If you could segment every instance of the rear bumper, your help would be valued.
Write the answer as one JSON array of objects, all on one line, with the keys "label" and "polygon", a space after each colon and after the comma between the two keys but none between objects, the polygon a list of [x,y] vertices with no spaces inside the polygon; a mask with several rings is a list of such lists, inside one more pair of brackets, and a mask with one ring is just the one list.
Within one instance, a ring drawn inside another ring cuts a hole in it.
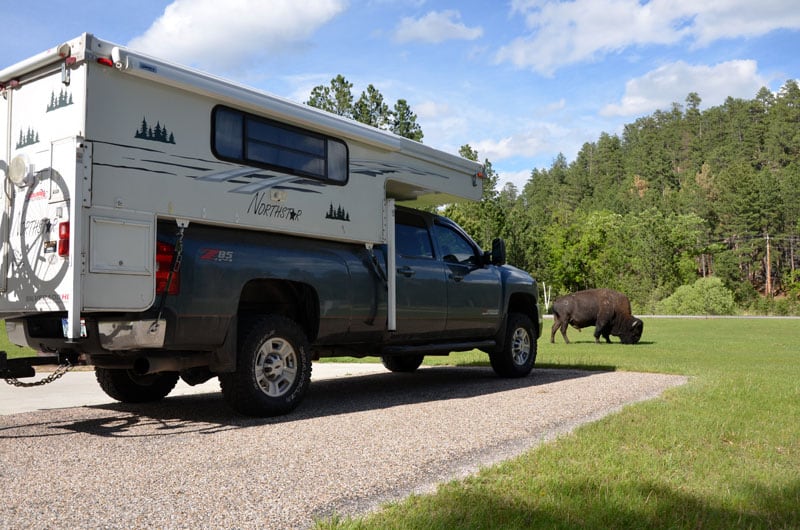
[{"label": "rear bumper", "polygon": [[49,352],[64,351],[74,351],[79,353],[98,354],[110,352],[164,348],[167,325],[166,319],[157,320],[153,319],[141,320],[98,318],[84,318],[86,336],[71,342],[63,336],[60,314],[55,316],[12,319],[6,320],[6,329],[9,340],[14,344],[31,347],[36,350]]},{"label": "rear bumper", "polygon": [[97,322],[98,336],[102,348],[113,351],[163,348],[166,334],[167,323],[165,319],[159,320],[136,321],[114,320],[101,320]]}]

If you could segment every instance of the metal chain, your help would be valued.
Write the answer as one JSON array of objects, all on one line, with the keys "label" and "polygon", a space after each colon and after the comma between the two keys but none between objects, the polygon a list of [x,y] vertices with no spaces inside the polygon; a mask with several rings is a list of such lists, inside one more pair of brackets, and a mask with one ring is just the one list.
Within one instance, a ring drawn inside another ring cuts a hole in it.
[{"label": "metal chain", "polygon": [[[181,266],[183,254],[183,248],[184,234],[185,230],[183,226],[179,226],[177,233],[176,240],[175,254],[176,254],[173,266],[171,273],[174,274],[179,272]],[[169,286],[167,284],[167,289]]]},{"label": "metal chain", "polygon": [[38,381],[28,383],[20,381],[16,378],[13,377],[5,378],[6,383],[12,386],[24,388],[28,388],[46,385],[55,381],[67,373],[73,366],[68,360],[65,360],[64,364],[59,365],[56,370],[46,377]]}]

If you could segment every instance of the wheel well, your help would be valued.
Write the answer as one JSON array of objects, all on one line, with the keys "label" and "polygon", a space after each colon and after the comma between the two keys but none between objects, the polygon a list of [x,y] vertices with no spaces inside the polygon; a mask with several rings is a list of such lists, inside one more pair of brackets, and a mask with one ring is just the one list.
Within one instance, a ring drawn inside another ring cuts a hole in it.
[{"label": "wheel well", "polygon": [[256,279],[248,282],[243,288],[239,300],[238,313],[239,319],[259,315],[276,314],[284,316],[296,322],[303,329],[310,342],[316,338],[319,328],[319,306],[317,293],[310,285],[286,280]]},{"label": "wheel well", "polygon": [[512,295],[509,301],[508,313],[521,313],[528,316],[536,329],[534,330],[537,334],[539,333],[538,310],[536,299],[534,296],[522,293],[519,293]]}]

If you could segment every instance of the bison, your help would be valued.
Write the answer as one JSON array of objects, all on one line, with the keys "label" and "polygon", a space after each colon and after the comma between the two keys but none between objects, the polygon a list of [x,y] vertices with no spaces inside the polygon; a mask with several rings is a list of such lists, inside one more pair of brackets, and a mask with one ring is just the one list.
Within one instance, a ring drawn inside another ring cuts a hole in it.
[{"label": "bison", "polygon": [[630,303],[625,294],[609,289],[591,289],[573,293],[556,299],[553,304],[553,312],[554,320],[551,332],[551,343],[553,343],[556,330],[560,328],[565,343],[569,343],[566,332],[567,326],[571,325],[579,330],[584,327],[595,325],[594,337],[597,344],[601,335],[610,343],[610,335],[618,336],[623,344],[635,344],[639,342],[643,329],[643,322],[632,315]]}]

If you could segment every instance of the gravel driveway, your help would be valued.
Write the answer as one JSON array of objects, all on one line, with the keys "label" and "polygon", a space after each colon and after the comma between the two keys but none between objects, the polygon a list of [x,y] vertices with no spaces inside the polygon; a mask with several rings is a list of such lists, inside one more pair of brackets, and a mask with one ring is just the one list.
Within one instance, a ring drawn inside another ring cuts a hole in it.
[{"label": "gravel driveway", "polygon": [[629,403],[656,397],[666,389],[687,382],[685,377],[642,373],[536,369],[530,378],[510,380],[497,378],[490,368],[431,367],[409,374],[381,373],[313,381],[304,403],[288,417],[255,419],[233,415],[218,393],[175,396],[153,405],[105,404],[0,416],[0,528],[307,528],[317,518],[333,514],[358,514],[413,492],[432,491],[438,482],[472,473],[480,467],[509,458],[586,422],[598,419]]}]

